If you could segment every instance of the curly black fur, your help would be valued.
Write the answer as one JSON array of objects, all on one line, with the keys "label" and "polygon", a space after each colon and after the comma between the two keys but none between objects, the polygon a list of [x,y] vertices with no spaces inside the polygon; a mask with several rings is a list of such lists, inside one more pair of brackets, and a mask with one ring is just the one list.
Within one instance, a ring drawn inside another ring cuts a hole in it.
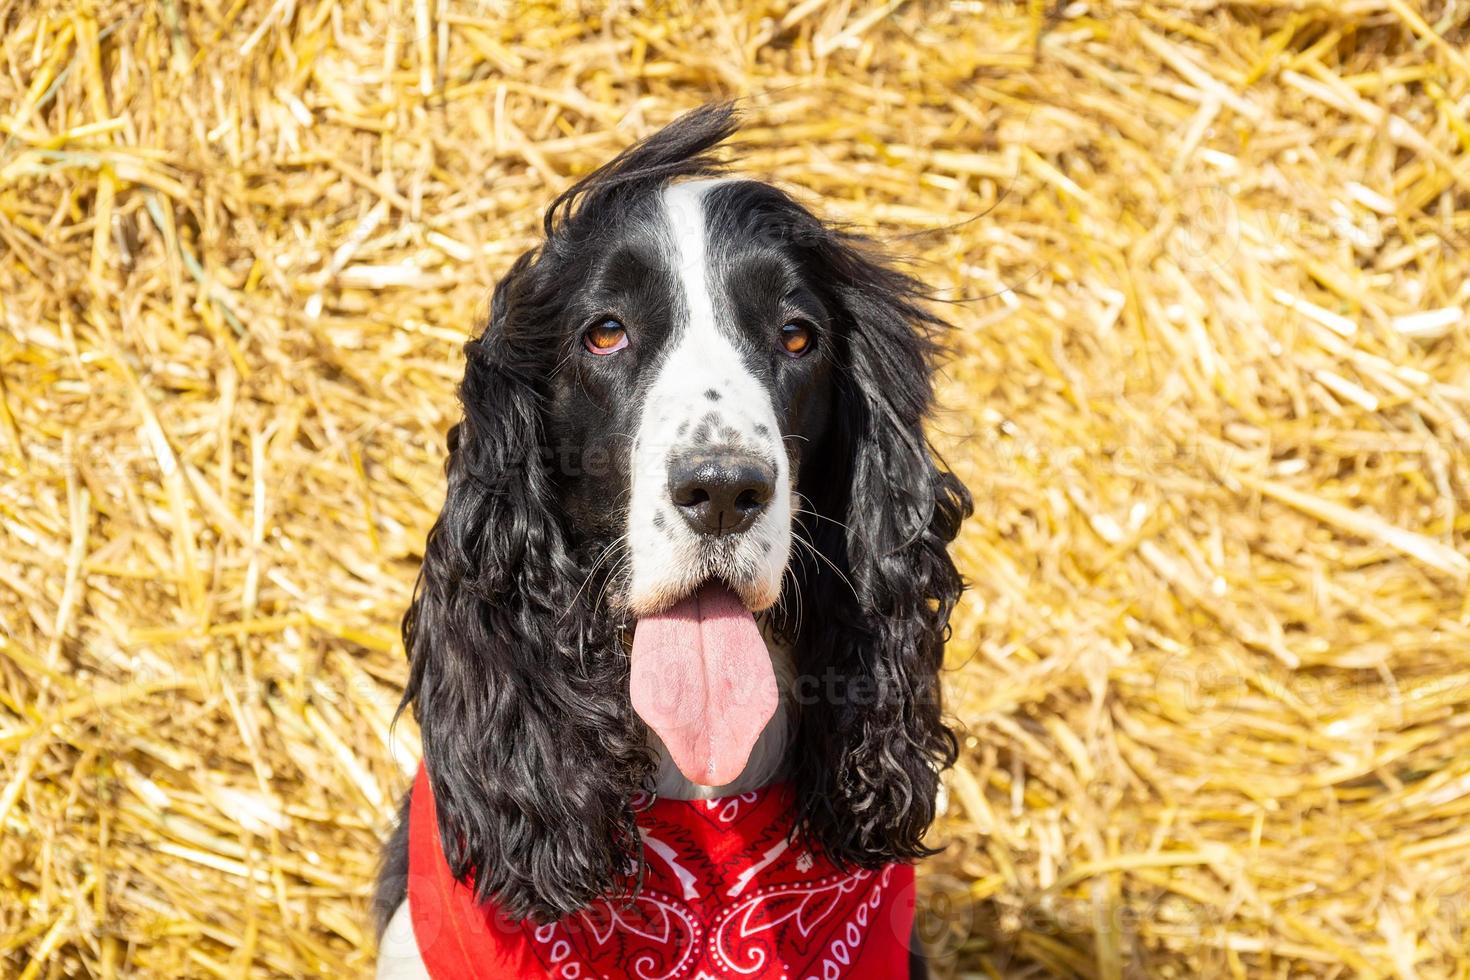
[{"label": "curly black fur", "polygon": [[871,868],[935,853],[920,842],[933,819],[939,772],[955,762],[958,743],[942,718],[939,677],[950,615],[964,585],[946,549],[972,508],[969,494],[956,477],[939,466],[921,427],[932,403],[931,370],[942,322],[919,305],[925,294],[919,282],[872,257],[861,239],[829,231],[812,244],[813,260],[826,270],[836,307],[845,313],[835,430],[824,445],[815,471],[831,477],[804,489],[818,516],[802,515],[804,531],[825,558],[800,585],[808,615],[800,637],[801,669],[819,695],[802,699],[795,759],[801,830],[839,864]]}]

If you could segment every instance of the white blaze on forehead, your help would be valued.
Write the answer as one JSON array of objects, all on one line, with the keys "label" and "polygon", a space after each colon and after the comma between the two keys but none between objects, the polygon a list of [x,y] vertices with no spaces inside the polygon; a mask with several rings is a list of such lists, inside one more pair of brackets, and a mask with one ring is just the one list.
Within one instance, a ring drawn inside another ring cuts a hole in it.
[{"label": "white blaze on forehead", "polygon": [[702,197],[717,180],[702,180],[671,185],[664,191],[663,200],[670,241],[674,272],[681,286],[688,319],[684,327],[685,338],[695,335],[705,335],[729,348],[729,343],[718,333],[713,302],[708,282],[707,233]]},{"label": "white blaze on forehead", "polygon": [[[749,370],[732,340],[722,329],[712,278],[705,196],[717,179],[673,183],[662,192],[666,264],[680,294],[669,346],[646,391],[633,446],[633,481],[629,515],[629,544],[632,557],[632,603],[635,614],[664,608],[715,574],[725,579],[752,607],[763,608],[776,600],[790,550],[791,476],[769,390]],[[774,497],[754,525],[743,533],[712,540],[700,536],[687,526],[669,499],[668,469],[671,456],[700,448],[750,452],[775,466],[777,476]]]}]

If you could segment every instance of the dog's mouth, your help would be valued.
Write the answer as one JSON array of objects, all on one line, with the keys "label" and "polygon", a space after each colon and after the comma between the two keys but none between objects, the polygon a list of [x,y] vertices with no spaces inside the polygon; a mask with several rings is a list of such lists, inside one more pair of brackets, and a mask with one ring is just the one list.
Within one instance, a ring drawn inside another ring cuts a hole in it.
[{"label": "dog's mouth", "polygon": [[633,708],[663,741],[677,767],[691,782],[714,787],[732,782],[743,772],[755,743],[777,708],[778,692],[767,648],[752,613],[728,584],[712,579],[662,612],[639,617],[634,631],[630,684]]}]

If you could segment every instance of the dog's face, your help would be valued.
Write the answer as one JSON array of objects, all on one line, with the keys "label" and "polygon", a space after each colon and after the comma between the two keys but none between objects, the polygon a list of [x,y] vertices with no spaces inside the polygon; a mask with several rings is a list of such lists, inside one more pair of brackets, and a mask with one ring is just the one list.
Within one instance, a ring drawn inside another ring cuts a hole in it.
[{"label": "dog's face", "polygon": [[941,768],[955,759],[956,741],[941,718],[938,680],[947,621],[962,585],[947,550],[969,508],[968,494],[931,453],[923,433],[939,319],[924,308],[925,287],[885,262],[863,239],[825,225],[776,188],[726,177],[708,154],[736,128],[730,106],[712,106],[685,116],[590,175],[550,206],[544,244],[520,257],[498,282],[485,331],[466,346],[462,420],[450,434],[446,503],[430,535],[403,639],[413,662],[404,701],[414,706],[450,869],[514,916],[558,917],[626,884],[642,853],[630,801],[654,776],[653,729],[688,778],[721,786],[735,775],[775,699],[774,680],[731,709],[729,692],[771,669],[753,614],[791,596],[776,624],[793,654],[793,744],[786,756],[800,834],[841,863],[870,868],[923,856]]},{"label": "dog's face", "polygon": [[754,611],[775,603],[790,556],[803,462],[824,437],[831,405],[830,317],[800,243],[809,217],[764,183],[739,180],[694,180],[665,186],[578,222],[595,222],[595,237],[571,228],[545,250],[546,275],[565,285],[565,307],[557,337],[562,353],[551,388],[550,431],[563,504],[575,527],[594,537],[620,535],[628,566],[609,596],[635,617],[666,608],[710,579],[721,579]]}]

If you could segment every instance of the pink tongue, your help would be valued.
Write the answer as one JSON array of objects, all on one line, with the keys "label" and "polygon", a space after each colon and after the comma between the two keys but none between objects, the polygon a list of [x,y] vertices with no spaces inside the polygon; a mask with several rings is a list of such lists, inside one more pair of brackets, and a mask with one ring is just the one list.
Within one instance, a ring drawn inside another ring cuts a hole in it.
[{"label": "pink tongue", "polygon": [[777,691],[767,649],[753,618],[736,595],[724,585],[708,585],[663,613],[641,618],[635,628],[631,667],[631,696],[634,709],[660,737],[681,772],[694,783],[715,786],[731,783],[744,769],[755,742],[776,709]]}]

